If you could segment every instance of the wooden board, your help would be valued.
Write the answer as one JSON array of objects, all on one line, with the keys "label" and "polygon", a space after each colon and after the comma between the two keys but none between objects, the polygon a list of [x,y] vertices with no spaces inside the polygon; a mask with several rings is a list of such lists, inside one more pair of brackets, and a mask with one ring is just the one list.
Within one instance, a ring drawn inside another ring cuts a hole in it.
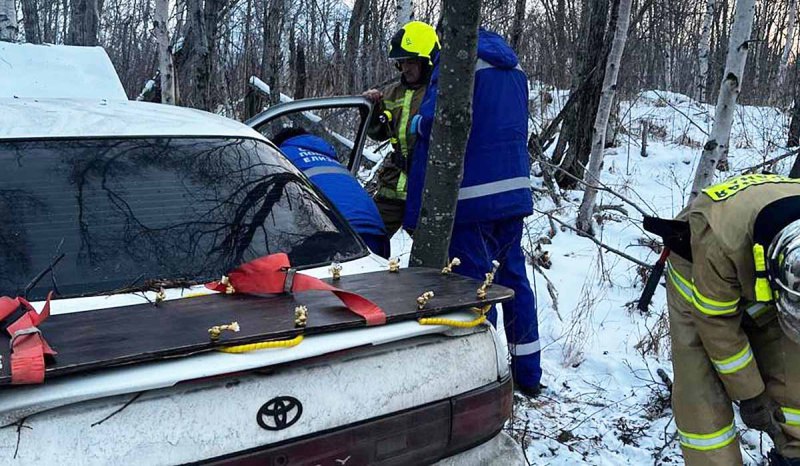
[{"label": "wooden board", "polygon": [[[265,297],[244,295],[214,295],[168,301],[157,305],[145,304],[52,316],[40,326],[45,339],[57,353],[53,362],[47,363],[46,378],[119,365],[183,356],[224,346],[290,338],[302,333],[308,335],[366,326],[363,318],[346,309],[331,292],[311,291],[289,295],[278,295]],[[507,301],[513,297],[513,291],[498,285],[490,287],[486,300],[480,302],[475,295],[480,282],[455,274],[444,276],[435,270],[421,268],[403,269],[400,273],[376,272],[346,276],[335,282],[325,280],[342,289],[357,292],[379,305],[386,312],[388,323],[469,308],[476,305]],[[3,364],[0,374],[0,385],[11,383],[9,337],[3,330],[0,334],[0,354]],[[208,329],[215,325],[227,324],[236,320],[242,329],[239,333],[225,332],[217,343],[209,341]],[[294,308],[303,304],[309,309],[307,328],[299,329],[294,326]],[[429,289],[436,294],[421,311],[417,309],[416,298]],[[2,322],[3,329],[10,323]]]}]

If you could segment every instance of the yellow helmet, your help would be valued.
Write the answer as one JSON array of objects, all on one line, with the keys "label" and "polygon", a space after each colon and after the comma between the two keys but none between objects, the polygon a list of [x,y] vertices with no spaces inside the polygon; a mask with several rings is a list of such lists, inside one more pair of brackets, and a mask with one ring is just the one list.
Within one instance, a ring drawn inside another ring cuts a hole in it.
[{"label": "yellow helmet", "polygon": [[416,21],[411,21],[403,26],[393,37],[390,42],[389,54],[389,58],[400,60],[412,58],[427,58],[428,63],[432,65],[432,57],[440,48],[440,44],[435,29],[427,23]]}]

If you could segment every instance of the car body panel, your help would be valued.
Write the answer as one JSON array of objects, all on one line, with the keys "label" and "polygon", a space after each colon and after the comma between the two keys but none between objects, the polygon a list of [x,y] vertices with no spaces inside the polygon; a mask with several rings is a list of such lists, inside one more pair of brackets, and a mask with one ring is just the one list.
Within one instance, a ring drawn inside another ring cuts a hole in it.
[{"label": "car body panel", "polygon": [[[131,394],[86,401],[28,416],[23,423],[32,429],[23,429],[17,451],[18,429],[0,429],[0,459],[16,458],[15,464],[106,464],[136,458],[137,464],[177,464],[217,457],[340,427],[439,401],[494,383],[498,380],[498,367],[493,357],[478,357],[494,345],[492,331],[485,326],[457,336],[426,336],[346,353],[333,357],[273,368],[265,373],[247,373],[176,385],[165,389],[145,391],[141,396]],[[258,423],[260,409],[273,399],[288,395],[302,403],[302,415],[282,430],[267,430]],[[194,365],[210,366],[212,362],[193,357]],[[128,381],[135,384],[135,376]]]}]

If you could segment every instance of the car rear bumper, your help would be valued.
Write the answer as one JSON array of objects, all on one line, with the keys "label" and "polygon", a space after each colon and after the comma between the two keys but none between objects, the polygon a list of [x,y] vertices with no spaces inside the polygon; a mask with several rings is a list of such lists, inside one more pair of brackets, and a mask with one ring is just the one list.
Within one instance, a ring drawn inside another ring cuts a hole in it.
[{"label": "car rear bumper", "polygon": [[[491,441],[487,446],[496,454],[498,446],[508,446],[498,434],[510,416],[513,399],[511,377],[501,380],[452,398],[324,432],[320,432],[284,443],[246,451],[202,462],[211,465],[266,465],[270,466],[307,465],[390,465],[429,464],[446,457],[460,458],[468,462],[471,457],[478,461],[487,454],[486,449],[474,448]],[[441,464],[455,464],[448,458]]]}]

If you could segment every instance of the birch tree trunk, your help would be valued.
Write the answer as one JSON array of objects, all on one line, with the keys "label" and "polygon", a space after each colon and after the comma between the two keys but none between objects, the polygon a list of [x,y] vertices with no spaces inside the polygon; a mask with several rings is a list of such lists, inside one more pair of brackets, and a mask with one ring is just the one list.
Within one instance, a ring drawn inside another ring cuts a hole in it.
[{"label": "birch tree trunk", "polygon": [[397,19],[396,30],[402,29],[402,26],[411,21],[413,17],[413,4],[412,0],[396,0],[397,2],[396,11],[397,9]]},{"label": "birch tree trunk", "polygon": [[787,35],[780,61],[778,75],[773,90],[776,94],[781,93],[786,79],[787,70],[792,47],[794,43],[797,14],[797,0],[790,0],[789,4],[787,32]]},{"label": "birch tree trunk", "polygon": [[4,41],[11,42],[16,41],[18,32],[18,23],[16,14],[15,1],[13,0],[0,0],[0,41]]},{"label": "birch tree trunk", "polygon": [[447,263],[449,245],[453,227],[458,195],[463,175],[463,162],[472,122],[472,103],[475,65],[477,58],[477,40],[481,1],[477,0],[444,0],[442,7],[442,45],[437,101],[419,220],[413,243],[410,260],[410,266],[443,267]]},{"label": "birch tree trunk", "polygon": [[707,86],[709,66],[709,58],[711,46],[711,31],[715,13],[716,4],[718,0],[707,0],[698,52],[699,70],[695,92],[695,100],[702,103],[706,101],[707,97]]},{"label": "birch tree trunk", "polygon": [[587,184],[579,211],[576,227],[587,234],[594,234],[592,215],[594,210],[606,138],[606,130],[613,105],[621,60],[625,48],[630,22],[630,15],[632,0],[619,0],[618,13],[614,36],[605,71],[602,94],[594,125],[592,147],[588,167],[584,179]]},{"label": "birch tree trunk", "polygon": [[705,145],[698,165],[689,199],[689,203],[697,196],[700,191],[712,183],[718,163],[726,163],[729,146],[730,133],[734,117],[737,99],[741,89],[742,80],[746,62],[755,9],[754,6],[755,0],[737,0],[735,17],[731,30],[725,69],[716,105],[715,120],[708,140]]},{"label": "birch tree trunk", "polygon": [[161,98],[161,103],[171,105],[175,105],[175,77],[168,32],[168,16],[169,0],[156,0],[154,14],[154,33],[157,45],[158,53],[158,67],[160,76]]}]

